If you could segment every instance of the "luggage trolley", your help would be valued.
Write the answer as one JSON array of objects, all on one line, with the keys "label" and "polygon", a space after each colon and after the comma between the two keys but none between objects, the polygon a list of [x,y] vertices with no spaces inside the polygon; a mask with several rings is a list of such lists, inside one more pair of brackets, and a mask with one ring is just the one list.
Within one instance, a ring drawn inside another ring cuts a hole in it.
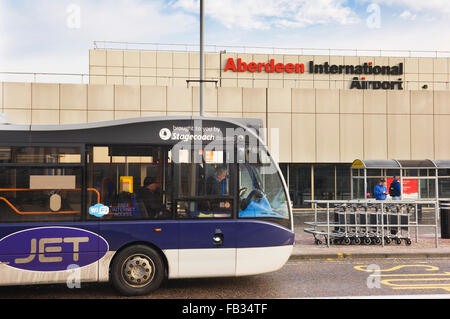
[{"label": "luggage trolley", "polygon": [[380,217],[379,219],[381,208],[378,204],[374,203],[367,203],[364,208],[364,213],[360,215],[360,224],[364,226],[364,231],[362,234],[363,240],[362,238],[362,243],[366,245],[373,244],[381,244],[381,230],[379,225]]},{"label": "luggage trolley", "polygon": [[366,235],[366,229],[363,225],[365,220],[364,217],[367,212],[367,205],[360,203],[352,203],[350,206],[350,212],[349,216],[351,231],[352,240],[351,244],[356,245],[363,243]]},{"label": "luggage trolley", "polygon": [[399,245],[403,242],[407,245],[411,245],[410,232],[410,218],[415,212],[415,205],[400,203],[402,204],[386,204],[386,219],[387,223],[386,232],[386,237],[385,242],[388,243],[393,242]]},{"label": "luggage trolley", "polygon": [[[347,205],[344,203],[339,203],[334,205],[333,212],[333,221],[329,221],[330,215],[330,208],[327,204],[327,222],[318,222],[317,211],[317,202],[314,205],[315,218],[315,222],[305,222],[306,225],[313,226],[313,228],[305,228],[304,231],[313,235],[314,239],[314,243],[317,245],[326,244],[339,244],[343,241],[350,243],[347,238],[345,228],[345,216]],[[339,222],[342,221],[342,224]]]},{"label": "luggage trolley", "polygon": [[333,242],[337,244],[342,244],[346,245],[355,244],[361,244],[358,222],[359,223],[357,207],[354,205],[341,204],[339,205],[335,205],[335,221],[340,225],[337,227],[335,227],[335,231],[333,238]]},{"label": "luggage trolley", "polygon": [[334,206],[334,220],[339,226],[335,228],[334,232],[331,235],[331,239],[332,243],[337,244],[343,244],[347,245],[351,243],[351,236],[347,222],[347,216],[349,207],[345,204],[338,204]]},{"label": "luggage trolley", "polygon": [[[314,223],[304,223],[315,227],[313,228],[305,228],[304,231],[313,235],[317,245],[324,243],[350,245],[357,245],[361,244],[366,245],[378,245],[395,243],[399,245],[403,242],[407,245],[411,245],[410,232],[410,216],[415,213],[415,208],[414,204],[410,204],[389,202],[354,202],[350,201],[344,202],[335,202],[331,201],[327,203],[327,222],[317,222],[317,203],[315,207],[316,219]],[[329,219],[332,213],[332,221]],[[329,203],[333,204],[332,209]]]}]

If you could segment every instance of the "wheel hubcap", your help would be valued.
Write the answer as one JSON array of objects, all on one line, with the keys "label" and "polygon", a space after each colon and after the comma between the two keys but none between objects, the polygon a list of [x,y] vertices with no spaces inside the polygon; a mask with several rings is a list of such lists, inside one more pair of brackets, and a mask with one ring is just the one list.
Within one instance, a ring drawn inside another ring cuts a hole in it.
[{"label": "wheel hubcap", "polygon": [[133,255],[126,260],[123,265],[122,270],[122,275],[125,280],[130,286],[137,287],[142,287],[146,285],[153,279],[154,273],[154,265],[152,260],[146,256],[138,255]]}]

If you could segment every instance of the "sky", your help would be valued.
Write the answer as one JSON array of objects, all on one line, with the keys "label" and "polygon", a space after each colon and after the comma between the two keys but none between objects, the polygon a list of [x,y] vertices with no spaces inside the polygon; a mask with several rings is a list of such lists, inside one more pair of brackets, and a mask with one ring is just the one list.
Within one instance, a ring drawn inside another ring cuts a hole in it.
[{"label": "sky", "polygon": [[[431,50],[450,51],[450,1],[446,0],[205,0],[206,13],[205,22],[205,43],[212,45],[227,45],[296,48],[317,48],[405,50]],[[89,53],[94,41],[119,41],[143,43],[174,43],[199,44],[199,0],[0,0],[0,72],[35,72],[88,73]],[[149,49],[154,46],[140,46]]]}]

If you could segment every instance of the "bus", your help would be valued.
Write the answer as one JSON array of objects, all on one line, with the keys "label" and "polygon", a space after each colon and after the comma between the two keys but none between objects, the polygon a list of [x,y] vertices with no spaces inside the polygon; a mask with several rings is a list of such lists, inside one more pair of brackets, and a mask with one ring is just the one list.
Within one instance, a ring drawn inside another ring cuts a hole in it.
[{"label": "bus", "polygon": [[247,276],[277,271],[289,260],[294,242],[292,210],[286,185],[278,165],[267,150],[261,130],[263,121],[255,119],[235,119],[182,116],[143,118],[74,125],[0,125],[0,286],[79,282],[110,282],[120,294],[131,296],[152,293],[165,279],[186,278]]}]

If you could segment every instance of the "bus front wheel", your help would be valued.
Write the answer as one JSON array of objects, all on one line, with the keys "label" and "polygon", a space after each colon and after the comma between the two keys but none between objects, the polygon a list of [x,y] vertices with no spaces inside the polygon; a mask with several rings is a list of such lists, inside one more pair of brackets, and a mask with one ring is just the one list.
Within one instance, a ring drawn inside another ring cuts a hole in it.
[{"label": "bus front wheel", "polygon": [[130,246],[119,252],[113,262],[111,270],[111,280],[114,287],[122,294],[127,296],[144,295],[155,291],[160,285],[164,278],[165,269],[164,268],[164,264],[159,254],[152,248],[142,245],[137,245],[135,246]]}]

